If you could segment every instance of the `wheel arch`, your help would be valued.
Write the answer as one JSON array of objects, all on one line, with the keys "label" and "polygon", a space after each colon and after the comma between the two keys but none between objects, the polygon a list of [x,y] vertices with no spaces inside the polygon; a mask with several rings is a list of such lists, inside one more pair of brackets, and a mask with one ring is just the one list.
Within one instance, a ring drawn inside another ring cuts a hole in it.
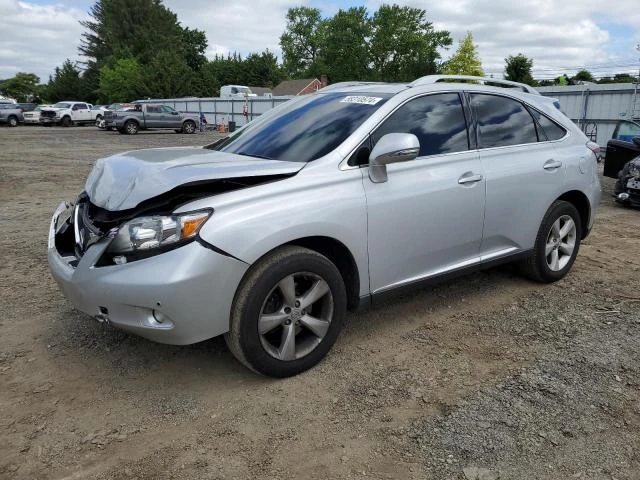
[{"label": "wheel arch", "polygon": [[591,213],[591,206],[588,197],[582,192],[578,190],[571,190],[559,196],[556,200],[566,201],[575,207],[580,215],[581,223],[581,237],[582,239],[586,238],[589,232],[589,224]]},{"label": "wheel arch", "polygon": [[[340,241],[334,238],[325,236],[309,236],[299,238],[289,241],[271,249],[257,259],[253,266],[262,260],[262,259],[283,246],[292,245],[307,248],[321,254],[329,259],[336,267],[341,275],[345,285],[347,297],[347,309],[352,310],[359,306],[360,298],[359,294],[360,290],[360,279],[358,266],[353,255],[346,245]],[[251,269],[251,268],[245,273],[245,277]]]}]

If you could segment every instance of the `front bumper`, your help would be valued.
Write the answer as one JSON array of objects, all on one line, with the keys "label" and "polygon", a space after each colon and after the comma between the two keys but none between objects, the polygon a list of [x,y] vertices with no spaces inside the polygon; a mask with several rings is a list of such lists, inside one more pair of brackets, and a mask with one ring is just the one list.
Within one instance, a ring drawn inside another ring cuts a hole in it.
[{"label": "front bumper", "polygon": [[184,246],[149,258],[120,265],[96,267],[96,263],[101,257],[111,239],[103,239],[89,247],[81,258],[62,257],[56,248],[55,243],[58,216],[65,210],[60,206],[51,222],[49,237],[48,260],[51,273],[65,295],[77,309],[102,321],[107,321],[116,327],[160,343],[177,344],[191,344],[228,332],[230,311],[235,292],[248,266],[239,260],[219,254],[194,241]]}]

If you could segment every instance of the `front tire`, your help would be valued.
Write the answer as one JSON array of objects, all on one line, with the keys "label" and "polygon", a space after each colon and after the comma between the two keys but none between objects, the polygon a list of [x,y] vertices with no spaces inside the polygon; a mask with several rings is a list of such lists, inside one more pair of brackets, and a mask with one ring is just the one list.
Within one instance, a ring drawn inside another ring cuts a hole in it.
[{"label": "front tire", "polygon": [[317,252],[297,246],[285,246],[268,255],[252,267],[237,291],[232,309],[230,331],[224,336],[229,349],[240,362],[257,373],[280,378],[296,375],[314,366],[322,360],[335,342],[342,327],[346,310],[346,291],[343,279],[335,265],[325,257]]},{"label": "front tire", "polygon": [[17,117],[13,116],[12,116],[8,118],[8,126],[11,127],[15,127],[18,125],[18,121]]},{"label": "front tire", "polygon": [[188,120],[183,123],[182,130],[182,132],[186,134],[194,134],[197,128],[196,123],[190,120]]},{"label": "front tire", "polygon": [[543,283],[550,283],[562,279],[571,269],[579,250],[582,228],[580,215],[574,205],[565,201],[556,201],[549,208],[540,226],[536,240],[533,254],[522,263],[523,274],[532,280]]},{"label": "front tire", "polygon": [[61,123],[63,127],[71,127],[73,123],[70,117],[69,116],[65,116],[64,118],[63,116]]},{"label": "front tire", "polygon": [[134,135],[138,133],[139,129],[138,123],[132,120],[128,120],[130,121],[127,121],[124,127],[125,132],[130,135]]}]

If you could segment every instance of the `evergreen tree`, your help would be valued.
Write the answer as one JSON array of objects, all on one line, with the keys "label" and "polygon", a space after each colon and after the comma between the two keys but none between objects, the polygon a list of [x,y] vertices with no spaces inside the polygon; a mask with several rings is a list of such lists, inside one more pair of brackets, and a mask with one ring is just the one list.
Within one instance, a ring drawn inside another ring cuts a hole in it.
[{"label": "evergreen tree", "polygon": [[454,54],[445,64],[443,71],[444,74],[463,75],[484,76],[484,72],[478,55],[477,48],[473,43],[472,32],[467,32],[466,36],[460,42],[458,49]]}]

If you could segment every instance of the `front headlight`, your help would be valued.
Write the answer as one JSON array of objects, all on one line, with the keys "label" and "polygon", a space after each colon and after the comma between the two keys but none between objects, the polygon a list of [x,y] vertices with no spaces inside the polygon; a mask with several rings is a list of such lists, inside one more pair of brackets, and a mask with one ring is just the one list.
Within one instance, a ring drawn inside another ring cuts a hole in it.
[{"label": "front headlight", "polygon": [[629,174],[632,176],[636,177],[640,176],[640,166],[639,166],[635,164],[631,164],[629,171]]},{"label": "front headlight", "polygon": [[[141,217],[131,220],[120,227],[107,250],[109,254],[123,255],[149,252],[155,250],[162,251],[183,245],[194,239],[202,226],[211,215],[212,210],[206,210],[168,216],[153,216]],[[121,262],[113,258],[115,263],[122,263],[126,262],[126,256]]]}]

